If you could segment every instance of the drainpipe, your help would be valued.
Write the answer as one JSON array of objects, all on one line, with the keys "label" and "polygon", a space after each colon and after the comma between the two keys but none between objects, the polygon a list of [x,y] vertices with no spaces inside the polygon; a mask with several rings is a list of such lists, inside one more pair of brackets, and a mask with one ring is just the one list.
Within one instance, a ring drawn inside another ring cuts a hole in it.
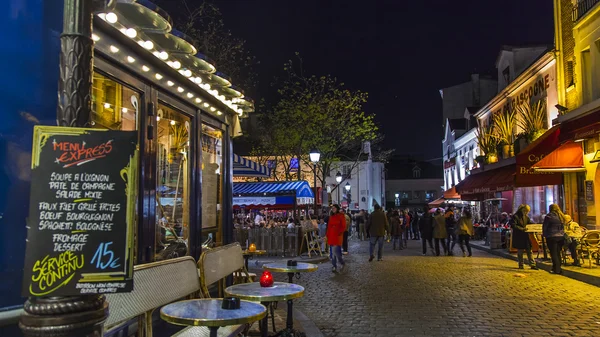
[{"label": "drainpipe", "polygon": [[[61,36],[60,69],[58,93],[57,122],[58,126],[85,127],[89,125],[91,118],[91,106],[90,91],[92,84],[93,60],[92,20],[93,12],[108,10],[114,6],[114,0],[64,0],[63,32]],[[84,295],[80,296],[42,297],[31,297],[24,303],[24,312],[20,318],[19,326],[25,337],[41,336],[64,337],[97,337],[103,335],[103,323],[108,316],[108,305],[104,295]]]}]

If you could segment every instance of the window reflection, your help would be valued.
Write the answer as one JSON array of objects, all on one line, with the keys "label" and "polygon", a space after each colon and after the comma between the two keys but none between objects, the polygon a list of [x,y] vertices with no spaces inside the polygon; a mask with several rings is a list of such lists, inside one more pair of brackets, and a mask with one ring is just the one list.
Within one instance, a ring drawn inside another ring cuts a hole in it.
[{"label": "window reflection", "polygon": [[127,130],[129,131],[136,130],[138,112],[140,99],[140,95],[133,90],[99,73],[94,73],[92,87],[92,119],[94,123],[94,127],[116,130]]},{"label": "window reflection", "polygon": [[156,260],[162,260],[186,255],[189,235],[189,186],[190,182],[189,175],[190,171],[189,146],[190,118],[169,107],[160,104],[157,113],[157,163],[156,218]]},{"label": "window reflection", "polygon": [[213,232],[217,234],[216,240],[220,242],[221,219],[222,191],[222,176],[221,172],[222,168],[222,131],[207,125],[203,125],[202,128],[202,229],[212,228],[209,232]]}]

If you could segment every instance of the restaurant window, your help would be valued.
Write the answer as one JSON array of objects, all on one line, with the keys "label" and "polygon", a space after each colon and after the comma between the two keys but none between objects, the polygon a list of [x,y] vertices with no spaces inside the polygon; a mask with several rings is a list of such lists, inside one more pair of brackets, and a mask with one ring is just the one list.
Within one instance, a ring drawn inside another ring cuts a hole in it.
[{"label": "restaurant window", "polygon": [[97,128],[103,128],[107,129],[129,131],[137,129],[137,121],[140,98],[139,93],[99,73],[95,72],[93,78],[91,96],[92,118],[93,126]]},{"label": "restaurant window", "polygon": [[156,182],[156,261],[186,255],[188,251],[190,197],[190,163],[189,156],[190,136],[190,118],[179,112],[160,103],[157,113],[157,146],[156,163],[157,167]]},{"label": "restaurant window", "polygon": [[570,87],[574,85],[574,75],[573,60],[568,60],[570,61],[567,61],[566,71],[567,75],[567,83],[568,83],[567,87]]},{"label": "restaurant window", "polygon": [[212,239],[220,242],[220,238],[222,203],[222,170],[223,148],[223,136],[221,131],[203,123],[202,128],[202,225],[202,229],[208,231],[207,235],[217,235]]}]

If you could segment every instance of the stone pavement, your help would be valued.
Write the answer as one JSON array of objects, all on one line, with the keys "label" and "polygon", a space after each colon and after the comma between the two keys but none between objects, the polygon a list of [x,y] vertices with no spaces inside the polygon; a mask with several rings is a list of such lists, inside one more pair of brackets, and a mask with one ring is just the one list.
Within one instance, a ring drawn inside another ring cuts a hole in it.
[{"label": "stone pavement", "polygon": [[[473,250],[473,258],[463,258],[461,254],[451,257],[421,256],[419,241],[409,241],[409,249],[392,252],[390,243],[386,243],[383,262],[368,262],[368,246],[366,242],[350,241],[350,255],[346,256],[349,269],[342,275],[333,274],[328,263],[322,263],[318,272],[303,275],[297,282],[306,288],[305,296],[295,302],[297,308],[312,320],[325,336],[337,337],[380,336],[600,336],[600,288],[544,271],[518,270],[514,261],[491,255],[483,251]],[[276,279],[284,281],[285,275],[275,275]]]}]

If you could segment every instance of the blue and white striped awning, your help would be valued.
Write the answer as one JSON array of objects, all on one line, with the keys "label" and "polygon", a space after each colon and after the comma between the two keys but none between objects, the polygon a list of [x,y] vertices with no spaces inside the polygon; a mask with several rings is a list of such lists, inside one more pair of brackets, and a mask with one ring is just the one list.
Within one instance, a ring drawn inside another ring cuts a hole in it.
[{"label": "blue and white striped awning", "polygon": [[266,178],[271,176],[270,169],[265,166],[235,154],[233,154],[233,175],[236,176],[262,177]]},{"label": "blue and white striped awning", "polygon": [[254,195],[262,195],[266,196],[271,195],[294,194],[299,205],[306,204],[311,204],[314,200],[314,195],[312,190],[307,181],[285,181],[281,182],[260,182],[238,183],[233,183],[233,193],[235,197]]}]

